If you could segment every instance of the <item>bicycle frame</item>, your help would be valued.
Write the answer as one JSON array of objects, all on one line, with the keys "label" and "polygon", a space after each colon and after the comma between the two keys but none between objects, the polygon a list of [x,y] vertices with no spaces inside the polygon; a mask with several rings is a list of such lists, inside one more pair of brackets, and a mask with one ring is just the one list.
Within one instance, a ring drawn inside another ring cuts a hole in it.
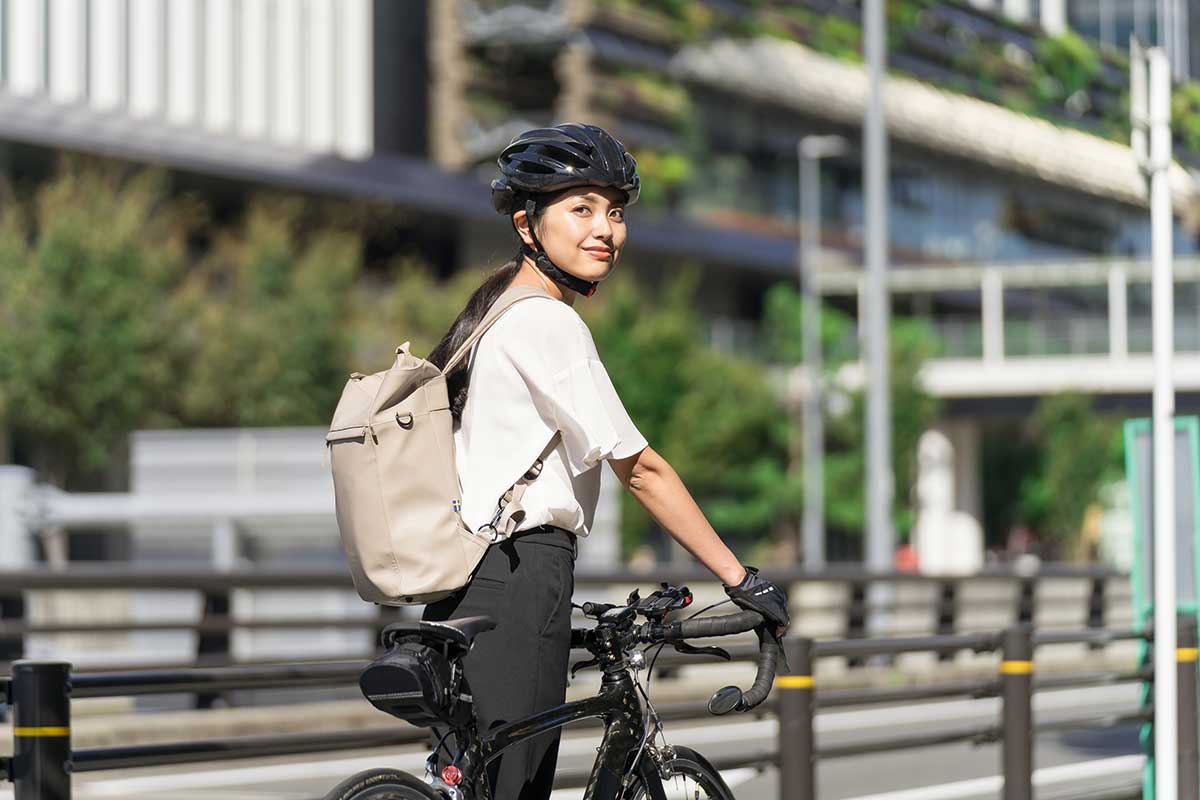
[{"label": "bicycle frame", "polygon": [[[491,800],[491,788],[484,774],[486,764],[513,745],[578,720],[589,718],[603,718],[605,730],[594,765],[583,795],[583,800],[618,800],[630,757],[641,744],[645,732],[642,706],[627,665],[619,664],[605,670],[599,695],[565,704],[501,726],[480,737],[474,727],[462,731],[469,741],[460,758],[463,779],[460,785],[468,789],[459,793],[466,800]],[[643,757],[633,768],[639,771],[651,800],[665,800],[661,780],[651,759]]]}]

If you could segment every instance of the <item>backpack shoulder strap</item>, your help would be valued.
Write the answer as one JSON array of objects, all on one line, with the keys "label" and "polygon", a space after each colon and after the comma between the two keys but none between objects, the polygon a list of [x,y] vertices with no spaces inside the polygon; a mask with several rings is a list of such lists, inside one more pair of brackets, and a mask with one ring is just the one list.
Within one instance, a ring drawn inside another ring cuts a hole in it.
[{"label": "backpack shoulder strap", "polygon": [[499,500],[496,511],[490,523],[482,527],[491,531],[494,541],[512,536],[518,526],[525,518],[525,511],[522,505],[522,500],[528,486],[540,476],[545,461],[561,441],[561,431],[555,431],[550,440],[534,463],[505,493]]},{"label": "backpack shoulder strap", "polygon": [[448,375],[462,359],[470,353],[472,347],[502,315],[518,302],[535,297],[555,298],[540,288],[526,285],[518,285],[505,290],[495,301],[477,327],[448,361],[441,372]]}]

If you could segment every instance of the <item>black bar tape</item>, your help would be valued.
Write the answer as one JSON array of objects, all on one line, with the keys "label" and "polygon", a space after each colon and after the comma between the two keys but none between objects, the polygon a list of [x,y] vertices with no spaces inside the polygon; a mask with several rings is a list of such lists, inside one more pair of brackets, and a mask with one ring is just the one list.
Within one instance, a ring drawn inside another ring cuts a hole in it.
[{"label": "black bar tape", "polygon": [[781,649],[779,644],[774,641],[768,640],[762,644],[758,661],[756,678],[751,688],[744,693],[738,710],[745,711],[750,710],[764,701],[772,689]]},{"label": "black bar tape", "polygon": [[664,637],[665,641],[674,641],[683,639],[724,636],[753,630],[764,621],[762,615],[754,611],[744,611],[734,614],[678,621],[668,624]]}]

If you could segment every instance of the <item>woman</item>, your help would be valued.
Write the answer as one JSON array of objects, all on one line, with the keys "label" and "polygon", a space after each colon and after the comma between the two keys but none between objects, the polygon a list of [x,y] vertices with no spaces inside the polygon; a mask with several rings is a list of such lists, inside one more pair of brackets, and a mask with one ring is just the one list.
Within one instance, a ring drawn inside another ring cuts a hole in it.
[{"label": "woman", "polygon": [[[525,300],[508,311],[478,342],[467,366],[448,376],[463,497],[462,517],[475,531],[488,526],[498,498],[536,459],[557,431],[562,435],[520,503],[526,515],[513,536],[491,546],[466,588],[426,608],[425,618],[433,621],[484,613],[498,619],[497,629],[479,636],[464,663],[481,730],[564,703],[569,653],[571,601],[576,540],[590,531],[599,490],[601,460],[607,460],[623,485],[640,501],[662,527],[719,578],[736,604],[762,613],[783,632],[787,624],[786,599],[778,587],[742,566],[713,530],[671,466],[647,444],[625,410],[599,358],[588,328],[573,308],[579,296],[589,296],[611,272],[626,242],[625,208],[636,201],[640,185],[634,159],[616,139],[598,127],[571,123],[524,133],[503,150],[498,162],[503,176],[492,183],[493,206],[510,218],[522,246],[518,256],[491,275],[471,298],[429,360],[443,367],[505,289],[519,285],[539,287],[551,297]],[[506,800],[547,798],[551,791],[560,737],[549,734],[508,750],[488,767],[494,796]]]}]

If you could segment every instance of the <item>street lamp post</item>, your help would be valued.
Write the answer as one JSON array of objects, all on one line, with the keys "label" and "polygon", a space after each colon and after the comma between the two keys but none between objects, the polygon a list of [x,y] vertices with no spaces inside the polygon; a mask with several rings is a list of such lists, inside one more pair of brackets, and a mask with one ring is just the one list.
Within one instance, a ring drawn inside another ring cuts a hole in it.
[{"label": "street lamp post", "polygon": [[816,285],[816,260],[820,251],[821,203],[820,159],[843,154],[847,143],[842,137],[809,135],[798,142],[800,231],[798,251],[798,273],[802,296],[803,363],[807,379],[802,408],[804,504],[802,531],[803,563],[811,572],[825,567],[824,484],[824,435],[821,381],[822,365],[820,299]]},{"label": "street lamp post", "polygon": [[1154,624],[1154,765],[1156,800],[1176,800],[1178,795],[1177,740],[1178,736],[1175,615],[1177,602],[1176,586],[1175,435],[1174,423],[1175,397],[1172,363],[1174,348],[1173,313],[1173,216],[1169,174],[1172,159],[1170,122],[1171,64],[1167,52],[1159,46],[1145,51],[1135,37],[1131,41],[1131,80],[1132,150],[1148,179],[1151,208],[1152,250],[1152,309],[1154,382],[1152,429],[1153,476],[1153,562],[1152,569]]},{"label": "street lamp post", "polygon": [[[866,0],[863,7],[865,52],[869,78],[869,93],[864,118],[864,231],[866,264],[862,327],[867,399],[866,430],[866,543],[864,555],[868,570],[882,573],[892,567],[895,536],[893,526],[894,478],[892,467],[892,437],[889,371],[889,339],[890,297],[887,284],[888,238],[888,167],[887,132],[883,98],[886,75],[886,23],[883,0]],[[881,626],[885,615],[879,612],[886,607],[888,587],[878,583],[874,589],[871,619]]]}]

